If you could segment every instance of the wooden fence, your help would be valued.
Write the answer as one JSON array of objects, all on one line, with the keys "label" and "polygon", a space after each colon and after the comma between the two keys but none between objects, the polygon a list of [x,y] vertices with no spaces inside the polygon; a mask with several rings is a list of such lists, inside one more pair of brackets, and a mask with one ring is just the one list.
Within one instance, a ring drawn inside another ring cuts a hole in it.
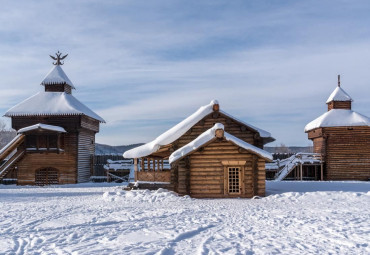
[{"label": "wooden fence", "polygon": [[107,162],[108,159],[113,160],[122,160],[124,159],[122,155],[94,155],[93,158],[92,163],[93,161],[93,171],[92,175],[95,176],[106,176],[106,172],[105,171],[104,166]]}]

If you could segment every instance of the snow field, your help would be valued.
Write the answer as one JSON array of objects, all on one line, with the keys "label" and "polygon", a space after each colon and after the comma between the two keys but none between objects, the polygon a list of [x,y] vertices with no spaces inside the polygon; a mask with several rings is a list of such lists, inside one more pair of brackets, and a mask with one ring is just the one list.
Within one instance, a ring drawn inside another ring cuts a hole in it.
[{"label": "snow field", "polygon": [[187,196],[179,197],[175,193],[160,189],[156,191],[141,190],[131,191],[124,191],[121,186],[113,186],[109,184],[92,184],[70,185],[40,188],[34,187],[0,186],[0,254],[313,254],[370,254],[370,183],[352,182],[267,182],[267,197],[259,199],[193,199]]}]

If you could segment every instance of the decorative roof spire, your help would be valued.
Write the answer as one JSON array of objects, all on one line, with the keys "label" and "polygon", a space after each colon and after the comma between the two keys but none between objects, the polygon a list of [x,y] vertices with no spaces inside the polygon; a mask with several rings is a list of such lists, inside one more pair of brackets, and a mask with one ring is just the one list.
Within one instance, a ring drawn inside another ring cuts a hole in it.
[{"label": "decorative roof spire", "polygon": [[58,57],[53,57],[52,55],[48,55],[54,60],[56,60],[56,62],[52,64],[55,65],[62,65],[65,63],[60,61],[63,60],[69,55],[67,54],[61,57],[62,53],[59,52],[59,51],[56,53],[54,54]]},{"label": "decorative roof spire", "polygon": [[338,75],[338,87],[340,87],[340,75]]}]

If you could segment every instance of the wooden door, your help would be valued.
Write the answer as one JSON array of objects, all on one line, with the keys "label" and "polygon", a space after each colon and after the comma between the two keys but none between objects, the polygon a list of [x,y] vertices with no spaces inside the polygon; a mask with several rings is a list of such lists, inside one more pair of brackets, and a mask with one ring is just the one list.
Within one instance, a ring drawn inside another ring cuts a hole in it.
[{"label": "wooden door", "polygon": [[35,175],[35,185],[41,186],[48,185],[52,185],[59,184],[59,174],[57,169],[53,168],[42,168],[44,169],[40,169],[36,170]]},{"label": "wooden door", "polygon": [[228,194],[241,194],[242,190],[242,168],[240,167],[229,167],[227,168],[228,174]]}]

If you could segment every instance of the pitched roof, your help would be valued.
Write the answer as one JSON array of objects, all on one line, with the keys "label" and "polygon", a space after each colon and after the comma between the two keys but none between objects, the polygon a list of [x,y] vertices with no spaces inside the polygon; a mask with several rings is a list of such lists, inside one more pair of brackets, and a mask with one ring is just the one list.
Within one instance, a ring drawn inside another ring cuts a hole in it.
[{"label": "pitched roof", "polygon": [[323,114],[319,117],[307,124],[304,130],[306,132],[317,128],[324,127],[338,127],[361,126],[370,126],[370,118],[367,117],[351,110],[343,109],[333,109]]},{"label": "pitched roof", "polygon": [[332,101],[353,101],[351,97],[340,87],[339,86],[335,88],[335,89],[331,94],[327,100],[326,103],[328,103]]},{"label": "pitched roof", "polygon": [[240,123],[246,126],[247,126],[253,130],[257,131],[263,139],[264,138],[272,138],[272,140],[270,141],[270,140],[267,142],[272,142],[273,141],[275,140],[268,131],[266,131],[260,128],[254,126],[250,124],[240,120],[231,115],[227,113],[222,110],[219,111],[219,112]]},{"label": "pitched roof", "polygon": [[[172,153],[169,158],[169,163],[172,163],[190,154],[209,142],[210,142],[216,139],[215,131],[220,129],[224,130],[224,125],[220,123],[216,123],[213,127],[204,132],[200,135],[194,140]],[[268,152],[252,145],[224,131],[224,138],[229,141],[242,148],[267,160],[270,161],[273,159],[272,155]]]},{"label": "pitched roof", "polygon": [[[218,100],[212,100],[209,104],[201,107],[194,113],[161,135],[151,142],[127,151],[122,155],[126,158],[138,158],[146,156],[151,154],[155,152],[162,146],[167,145],[173,142],[179,138],[183,135],[192,127],[206,116],[213,112],[213,106],[218,104]],[[269,132],[257,128],[244,122],[235,119],[237,121],[249,127],[257,132],[259,132],[261,137],[266,138],[270,138],[274,140]],[[234,119],[232,116],[222,111],[219,112]]]},{"label": "pitched roof", "polygon": [[85,115],[97,120],[103,123],[105,123],[104,119],[102,118],[70,94],[63,92],[46,92],[42,91],[32,96],[8,110],[4,115],[8,117],[17,116],[29,116],[52,115]]},{"label": "pitched roof", "polygon": [[22,133],[33,130],[47,130],[56,132],[61,133],[66,133],[66,131],[63,127],[39,123],[34,125],[22,128],[17,131],[18,133]]},{"label": "pitched roof", "polygon": [[45,85],[62,84],[66,84],[70,86],[74,89],[75,89],[74,85],[72,83],[61,67],[60,65],[55,65],[49,72],[45,77],[41,83],[41,85]]}]

